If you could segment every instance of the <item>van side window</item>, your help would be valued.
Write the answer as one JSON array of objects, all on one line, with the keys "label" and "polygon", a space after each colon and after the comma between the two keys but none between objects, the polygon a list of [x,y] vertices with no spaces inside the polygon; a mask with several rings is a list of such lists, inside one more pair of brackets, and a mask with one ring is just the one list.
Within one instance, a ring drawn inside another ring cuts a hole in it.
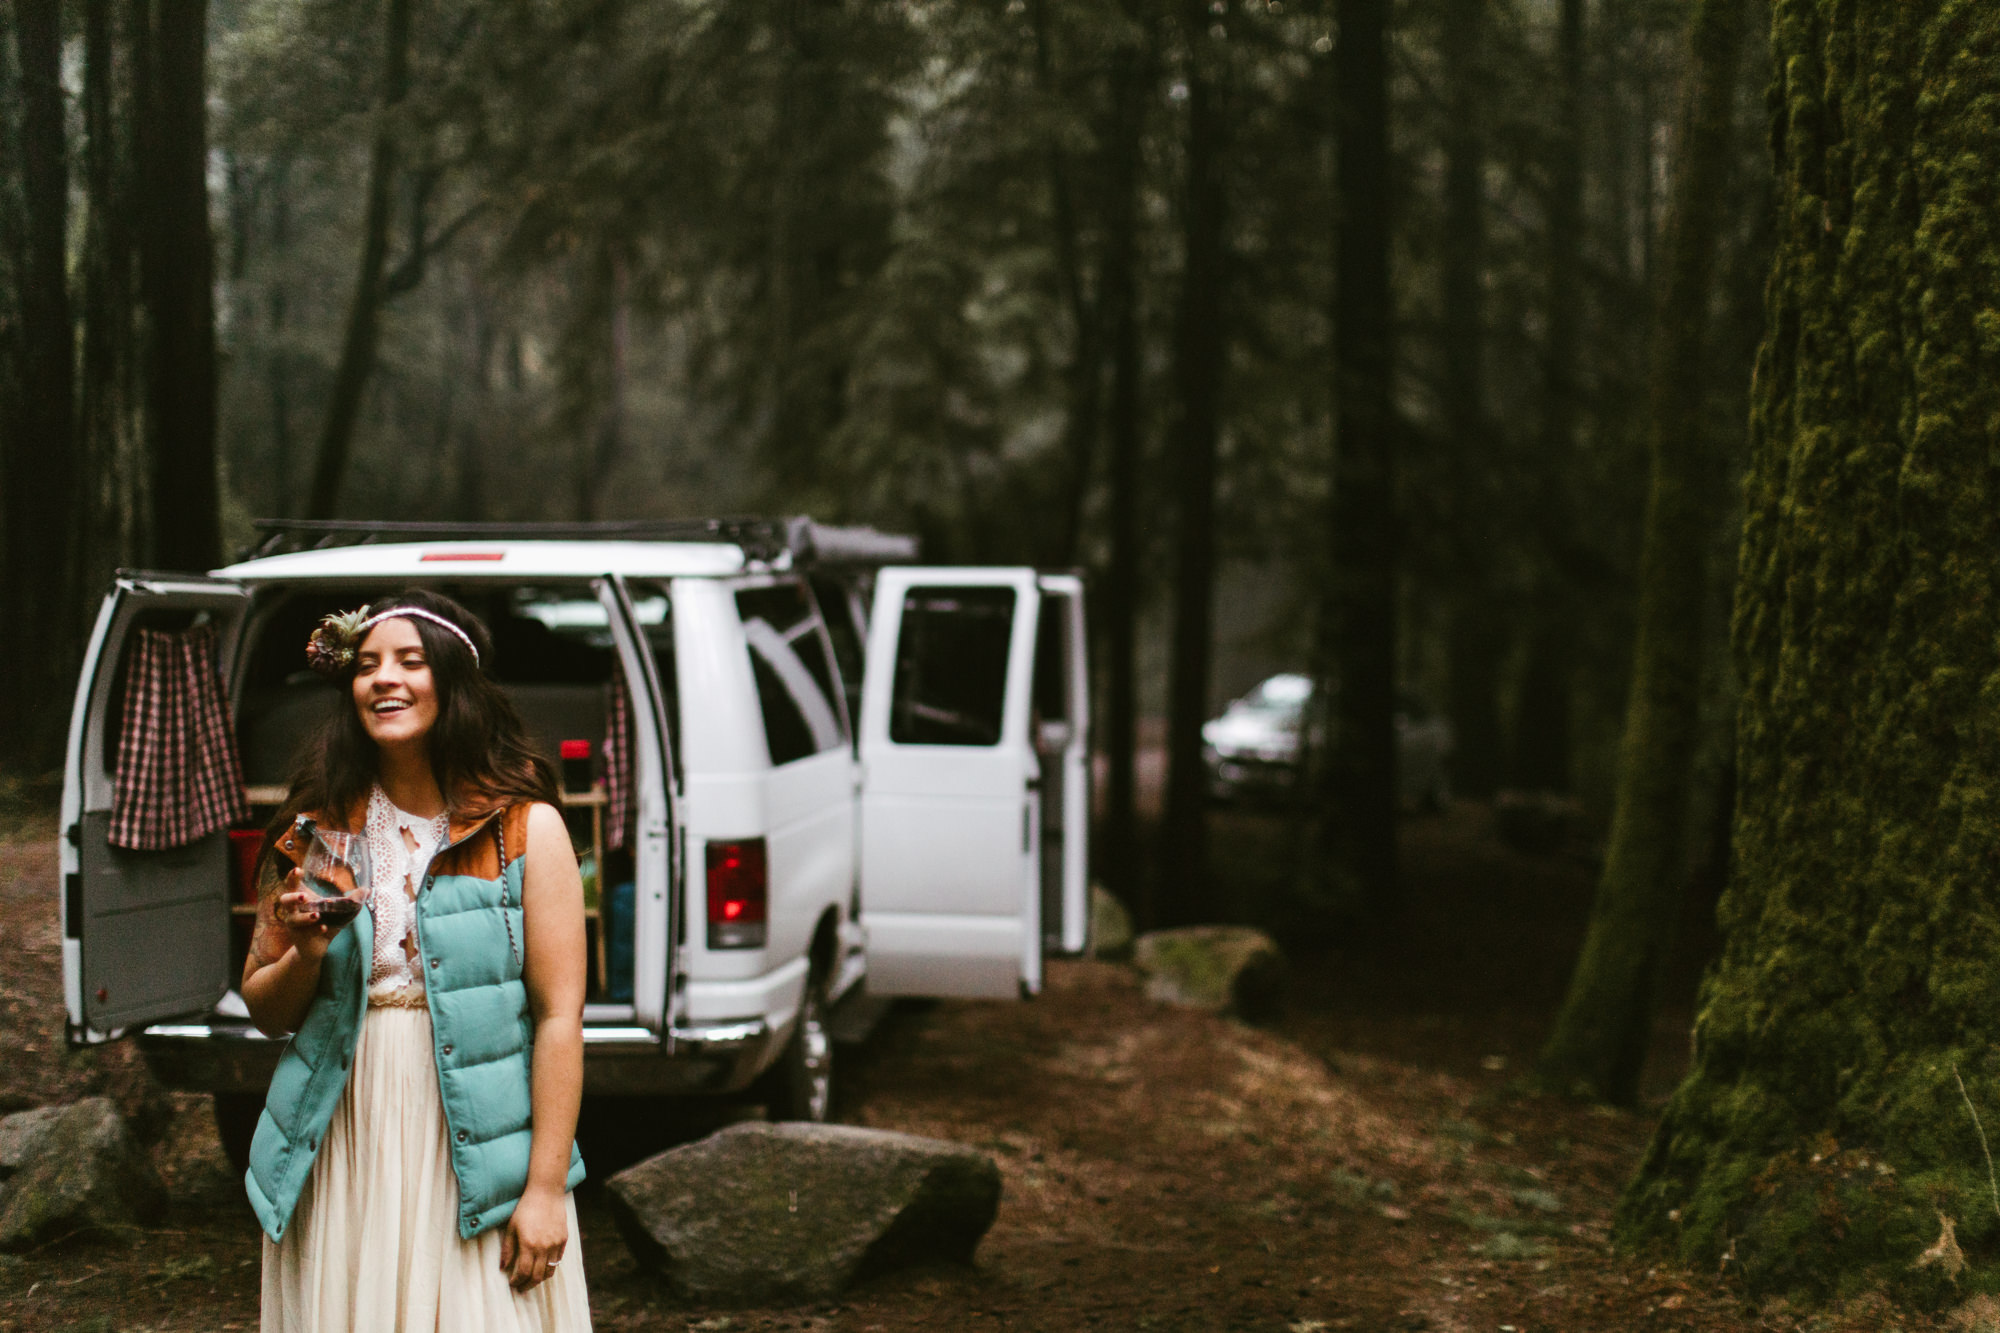
[{"label": "van side window", "polygon": [[824,630],[802,584],[785,583],[737,592],[736,599],[752,664],[772,765],[777,766],[845,745],[847,734]]},{"label": "van side window", "polygon": [[672,606],[666,584],[642,583],[631,587],[633,609],[654,664],[655,674],[661,689],[669,734],[669,744],[676,783],[681,777],[680,711]]},{"label": "van side window", "polygon": [[1016,594],[1010,587],[913,587],[905,593],[892,689],[889,739],[900,744],[991,746],[1000,743]]},{"label": "van side window", "polygon": [[825,576],[815,576],[809,580],[838,668],[850,720],[859,717],[861,689],[865,673],[865,620],[858,618],[858,601],[841,581]]}]

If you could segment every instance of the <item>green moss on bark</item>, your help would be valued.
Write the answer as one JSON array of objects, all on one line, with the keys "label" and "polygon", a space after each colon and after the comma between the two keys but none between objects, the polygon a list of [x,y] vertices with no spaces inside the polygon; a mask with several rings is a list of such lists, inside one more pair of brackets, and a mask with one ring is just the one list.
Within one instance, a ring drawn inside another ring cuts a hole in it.
[{"label": "green moss on bark", "polygon": [[[1753,401],[1752,454],[1734,633],[1742,683],[1736,877],[1720,908],[1725,951],[1704,989],[1693,1071],[1674,1097],[1618,1217],[1625,1240],[1666,1239],[1691,1261],[1731,1266],[1754,1288],[1824,1293],[1877,1284],[1922,1301],[1960,1290],[2000,1290],[2000,1221],[1976,1127],[1952,1075],[1955,1066],[1990,1132],[2000,1128],[2000,573],[2000,134],[2000,11],[1987,0],[1777,0],[1773,14],[1773,144],[1781,193],[1779,235]],[[1936,1266],[1912,1266],[1939,1231],[1939,1214],[1953,1218],[1969,1267],[1953,1287]]]}]

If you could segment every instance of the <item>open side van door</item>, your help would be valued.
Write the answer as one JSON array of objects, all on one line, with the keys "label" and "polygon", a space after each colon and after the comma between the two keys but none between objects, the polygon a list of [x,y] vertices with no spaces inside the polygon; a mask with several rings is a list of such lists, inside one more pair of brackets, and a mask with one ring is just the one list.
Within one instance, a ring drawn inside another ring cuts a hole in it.
[{"label": "open side van door", "polygon": [[210,1009],[233,984],[229,966],[230,886],[228,833],[220,829],[185,847],[142,853],[111,846],[109,838],[126,669],[138,629],[179,630],[207,616],[218,630],[219,665],[225,688],[249,594],[238,583],[196,575],[121,572],[100,610],[86,651],[69,727],[60,822],[61,911],[65,1002],[71,1044],[92,1044],[117,1038],[125,1029]]},{"label": "open side van door", "polygon": [[1043,937],[1041,758],[1036,751],[1034,681],[1043,590],[1030,569],[885,567],[877,574],[859,732],[861,766],[860,866],[870,994],[1009,998],[1040,991]]}]

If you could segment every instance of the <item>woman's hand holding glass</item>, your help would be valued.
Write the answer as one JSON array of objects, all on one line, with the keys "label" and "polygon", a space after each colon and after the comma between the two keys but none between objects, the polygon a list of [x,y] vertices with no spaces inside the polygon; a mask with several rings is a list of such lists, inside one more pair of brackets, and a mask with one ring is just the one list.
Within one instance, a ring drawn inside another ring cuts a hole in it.
[{"label": "woman's hand holding glass", "polygon": [[287,933],[291,946],[304,958],[316,961],[323,958],[332,939],[354,919],[365,898],[365,891],[359,890],[349,894],[325,895],[309,887],[310,881],[303,870],[295,868],[288,874],[283,890],[274,901],[274,920]]}]

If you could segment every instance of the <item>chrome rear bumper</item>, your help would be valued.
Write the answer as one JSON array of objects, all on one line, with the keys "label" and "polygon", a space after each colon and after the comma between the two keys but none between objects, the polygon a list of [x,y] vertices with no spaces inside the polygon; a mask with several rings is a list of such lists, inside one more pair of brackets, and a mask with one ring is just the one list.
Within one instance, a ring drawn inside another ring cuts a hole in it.
[{"label": "chrome rear bumper", "polygon": [[[634,1025],[585,1025],[585,1095],[663,1095],[732,1092],[748,1084],[768,1061],[774,1033],[762,1019],[673,1028],[674,1054],[663,1055],[663,1044],[650,1029]],[[156,1077],[171,1088],[216,1093],[263,1093],[289,1038],[267,1036],[247,1021],[217,1018],[206,1022],[170,1023],[146,1027],[138,1036],[138,1048]]]}]

